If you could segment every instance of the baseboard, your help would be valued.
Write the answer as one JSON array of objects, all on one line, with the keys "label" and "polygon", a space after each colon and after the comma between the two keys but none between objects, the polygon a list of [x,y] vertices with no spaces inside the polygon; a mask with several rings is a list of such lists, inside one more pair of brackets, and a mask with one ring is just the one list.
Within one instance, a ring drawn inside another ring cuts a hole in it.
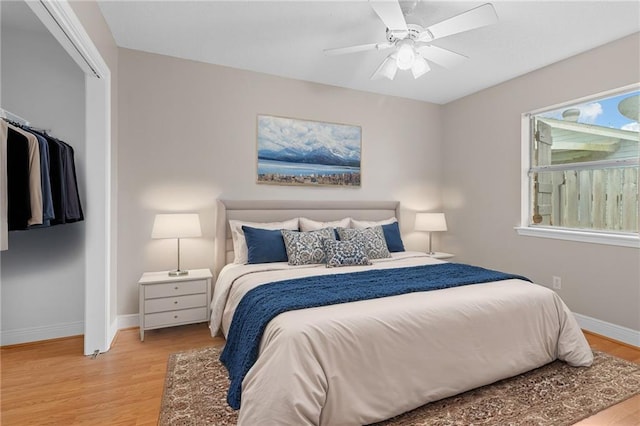
[{"label": "baseboard", "polygon": [[118,329],[123,329],[127,328],[138,327],[139,325],[139,314],[130,314],[126,315],[119,315],[117,320],[118,322]]},{"label": "baseboard", "polygon": [[633,346],[640,347],[640,331],[635,330],[579,314],[574,313],[575,318],[582,329],[628,344]]},{"label": "baseboard", "polygon": [[51,325],[10,330],[0,332],[0,346],[12,345],[37,341],[54,339],[64,337],[75,336],[84,334],[84,321],[62,323]]}]

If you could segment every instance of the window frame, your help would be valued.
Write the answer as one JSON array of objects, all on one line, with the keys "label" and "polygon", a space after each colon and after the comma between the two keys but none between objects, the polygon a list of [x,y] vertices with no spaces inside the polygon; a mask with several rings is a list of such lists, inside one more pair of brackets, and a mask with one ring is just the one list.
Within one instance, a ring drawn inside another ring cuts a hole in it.
[{"label": "window frame", "polygon": [[532,225],[530,219],[532,208],[532,189],[529,173],[531,168],[533,131],[532,126],[532,117],[545,112],[617,95],[627,92],[640,90],[640,82],[626,86],[534,110],[521,114],[521,216],[520,225],[514,228],[519,235],[527,236],[565,240],[636,248],[640,248],[640,232],[620,232],[589,229],[568,228],[556,226]]}]

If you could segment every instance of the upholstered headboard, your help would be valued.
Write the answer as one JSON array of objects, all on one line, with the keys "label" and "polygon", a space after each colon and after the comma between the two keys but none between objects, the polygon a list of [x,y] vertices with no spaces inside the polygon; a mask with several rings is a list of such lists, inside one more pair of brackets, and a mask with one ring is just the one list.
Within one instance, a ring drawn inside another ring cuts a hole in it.
[{"label": "upholstered headboard", "polygon": [[331,221],[349,217],[359,220],[382,220],[394,216],[400,220],[399,201],[299,201],[289,200],[285,201],[269,200],[217,200],[215,251],[215,271],[216,277],[224,265],[233,261],[234,253],[228,220],[239,220],[255,222],[268,222],[281,221],[297,217],[305,217],[319,221]]}]

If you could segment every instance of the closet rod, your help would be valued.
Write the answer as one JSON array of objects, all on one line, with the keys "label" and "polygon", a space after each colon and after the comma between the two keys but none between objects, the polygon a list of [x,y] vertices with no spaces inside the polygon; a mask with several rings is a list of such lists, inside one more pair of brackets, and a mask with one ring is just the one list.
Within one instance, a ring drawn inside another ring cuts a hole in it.
[{"label": "closet rod", "polygon": [[10,112],[2,108],[0,108],[0,117],[8,119],[8,120],[16,122],[23,125],[29,126],[30,124],[27,120],[23,118],[16,114]]}]

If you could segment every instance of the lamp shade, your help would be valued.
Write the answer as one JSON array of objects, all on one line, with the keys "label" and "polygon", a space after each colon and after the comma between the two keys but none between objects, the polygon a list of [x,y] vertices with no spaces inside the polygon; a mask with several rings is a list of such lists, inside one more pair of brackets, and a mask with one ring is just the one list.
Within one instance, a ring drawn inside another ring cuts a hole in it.
[{"label": "lamp shade", "polygon": [[371,79],[376,79],[384,77],[390,80],[394,79],[398,69],[396,62],[396,54],[394,53],[389,55],[376,70],[371,77]]},{"label": "lamp shade", "polygon": [[416,213],[415,222],[415,231],[427,231],[431,232],[436,231],[447,231],[447,226],[446,221],[444,213]]},{"label": "lamp shade", "polygon": [[174,238],[187,238],[198,237],[202,236],[200,227],[199,214],[156,214],[151,237],[155,239]]},{"label": "lamp shade", "polygon": [[416,79],[428,72],[430,71],[430,68],[427,62],[424,58],[419,55],[418,54],[415,60],[411,69],[412,71],[413,77]]}]

